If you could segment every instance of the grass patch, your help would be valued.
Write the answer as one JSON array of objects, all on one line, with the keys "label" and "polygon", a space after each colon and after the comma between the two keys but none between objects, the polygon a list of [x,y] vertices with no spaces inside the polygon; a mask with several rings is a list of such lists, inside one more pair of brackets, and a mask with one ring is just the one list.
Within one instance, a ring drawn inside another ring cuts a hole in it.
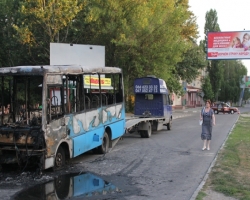
[{"label": "grass patch", "polygon": [[232,132],[229,136],[227,140],[223,149],[219,153],[215,164],[211,171],[202,191],[200,191],[196,199],[196,200],[204,198],[203,194],[206,188],[210,187],[209,188],[215,191],[222,193],[227,196],[231,196],[240,200],[250,200],[250,113],[246,114],[242,114],[236,124]]},{"label": "grass patch", "polygon": [[203,197],[207,196],[206,193],[205,193],[201,191],[202,192],[199,192],[198,196],[197,194],[196,200],[202,200],[203,198]]}]

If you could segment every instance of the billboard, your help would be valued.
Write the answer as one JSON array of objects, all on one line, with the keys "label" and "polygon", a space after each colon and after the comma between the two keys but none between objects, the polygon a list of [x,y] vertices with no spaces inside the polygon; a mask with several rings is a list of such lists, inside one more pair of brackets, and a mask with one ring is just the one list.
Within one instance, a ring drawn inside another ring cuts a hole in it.
[{"label": "billboard", "polygon": [[80,65],[92,67],[105,67],[105,46],[91,45],[74,44],[58,43],[50,43],[50,65]]},{"label": "billboard", "polygon": [[222,60],[231,59],[249,59],[250,57],[250,31],[236,31],[232,32],[208,32],[207,35],[207,59],[210,60],[215,60],[224,59]]}]

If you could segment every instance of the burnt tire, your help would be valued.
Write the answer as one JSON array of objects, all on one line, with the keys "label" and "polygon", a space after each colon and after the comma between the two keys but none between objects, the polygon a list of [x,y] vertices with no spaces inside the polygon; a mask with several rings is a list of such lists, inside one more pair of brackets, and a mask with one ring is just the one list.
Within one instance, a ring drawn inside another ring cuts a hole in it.
[{"label": "burnt tire", "polygon": [[104,154],[108,152],[109,146],[110,141],[109,138],[108,134],[105,132],[102,139],[102,143],[101,146],[98,147],[97,150],[98,148],[97,152],[100,154]]},{"label": "burnt tire", "polygon": [[54,171],[57,170],[61,169],[64,165],[65,166],[66,161],[65,157],[65,153],[64,149],[60,146],[57,151],[56,154],[54,165],[53,169]]}]

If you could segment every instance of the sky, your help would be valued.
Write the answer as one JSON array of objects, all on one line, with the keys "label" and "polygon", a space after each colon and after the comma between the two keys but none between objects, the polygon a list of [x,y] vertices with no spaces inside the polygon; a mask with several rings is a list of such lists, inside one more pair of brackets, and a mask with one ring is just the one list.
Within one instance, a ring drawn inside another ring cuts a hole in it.
[{"label": "sky", "polygon": [[[196,16],[197,20],[198,29],[200,37],[198,40],[204,39],[204,31],[205,19],[206,11],[207,13],[210,9],[214,9],[217,11],[218,21],[221,31],[241,31],[245,30],[250,31],[250,25],[249,21],[250,17],[249,5],[250,1],[248,0],[189,0],[189,3],[190,9],[194,14]],[[242,62],[246,67],[248,71],[248,77],[250,74],[250,59],[246,59],[242,60]]]}]

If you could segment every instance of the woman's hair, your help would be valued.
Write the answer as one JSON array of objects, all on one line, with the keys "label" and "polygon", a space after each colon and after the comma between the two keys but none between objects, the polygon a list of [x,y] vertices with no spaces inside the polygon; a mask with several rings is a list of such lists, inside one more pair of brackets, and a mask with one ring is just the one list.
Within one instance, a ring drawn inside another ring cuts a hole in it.
[{"label": "woman's hair", "polygon": [[208,102],[211,106],[211,102],[208,98],[208,100],[205,101]]}]

